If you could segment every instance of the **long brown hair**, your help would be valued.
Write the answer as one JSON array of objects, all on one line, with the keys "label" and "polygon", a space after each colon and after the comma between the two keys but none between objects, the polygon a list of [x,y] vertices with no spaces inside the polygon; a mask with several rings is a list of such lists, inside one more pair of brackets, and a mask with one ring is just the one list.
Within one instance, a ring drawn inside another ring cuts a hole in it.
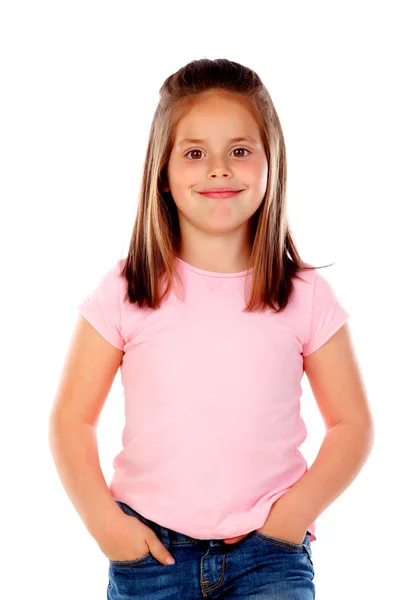
[{"label": "long brown hair", "polygon": [[[286,192],[286,150],[280,121],[268,91],[255,71],[238,63],[225,59],[212,60],[206,58],[192,61],[167,78],[160,89],[160,99],[152,121],[144,164],[137,212],[127,257],[120,274],[127,280],[128,288],[125,299],[142,307],[159,308],[161,302],[170,291],[174,276],[181,284],[174,262],[180,247],[180,230],[177,209],[170,191],[163,191],[167,186],[167,168],[174,141],[176,126],[184,113],[200,95],[213,91],[219,94],[235,95],[245,100],[258,123],[268,162],[268,176],[265,196],[260,206],[251,219],[251,232],[253,243],[249,262],[253,267],[251,293],[245,311],[264,310],[269,307],[278,313],[286,308],[293,290],[293,278],[298,276],[299,271],[326,267],[331,265],[316,267],[303,262],[296,248],[287,219]],[[166,277],[167,285],[165,291],[161,293],[161,276]]]}]

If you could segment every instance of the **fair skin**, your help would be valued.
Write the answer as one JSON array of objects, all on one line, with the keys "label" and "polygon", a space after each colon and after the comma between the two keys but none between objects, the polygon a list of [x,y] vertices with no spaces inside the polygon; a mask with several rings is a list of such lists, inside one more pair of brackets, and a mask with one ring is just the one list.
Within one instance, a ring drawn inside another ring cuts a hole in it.
[{"label": "fair skin", "polygon": [[[199,269],[223,273],[241,272],[248,268],[252,242],[250,238],[250,220],[261,204],[265,196],[268,173],[268,164],[257,122],[244,102],[234,97],[212,94],[200,97],[179,122],[176,129],[174,142],[168,164],[168,178],[169,188],[178,211],[181,234],[180,258]],[[196,191],[218,185],[232,186],[245,190],[233,198],[220,200],[199,195]],[[230,142],[230,139],[250,135],[255,141]],[[186,138],[202,139],[204,142],[179,144]]]}]

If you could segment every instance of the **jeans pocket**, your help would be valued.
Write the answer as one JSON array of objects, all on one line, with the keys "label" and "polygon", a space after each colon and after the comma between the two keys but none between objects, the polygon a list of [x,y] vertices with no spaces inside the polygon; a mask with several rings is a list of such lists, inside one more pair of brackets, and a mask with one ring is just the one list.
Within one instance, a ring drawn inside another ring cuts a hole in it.
[{"label": "jeans pocket", "polygon": [[283,558],[286,554],[290,557],[294,557],[300,561],[299,565],[303,568],[307,568],[311,573],[310,577],[313,578],[315,573],[310,540],[311,534],[308,530],[302,544],[296,544],[277,538],[275,538],[259,532],[256,529],[250,537],[259,545],[259,549],[264,548],[267,552],[271,551],[275,548]]},{"label": "jeans pocket", "polygon": [[152,555],[150,551],[147,554],[139,558],[131,560],[126,561],[122,561],[109,559],[109,563],[113,566],[120,567],[134,567],[140,565],[145,562],[152,557]]},{"label": "jeans pocket", "polygon": [[307,530],[305,538],[301,544],[297,544],[264,534],[255,530],[252,537],[262,542],[267,543],[284,548],[298,552],[306,552],[306,547],[309,543],[311,533]]}]

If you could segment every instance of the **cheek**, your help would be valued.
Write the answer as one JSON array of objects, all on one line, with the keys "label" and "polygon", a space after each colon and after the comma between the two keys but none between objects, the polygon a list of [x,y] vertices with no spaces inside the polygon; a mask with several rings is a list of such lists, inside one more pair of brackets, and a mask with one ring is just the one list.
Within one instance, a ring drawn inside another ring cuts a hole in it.
[{"label": "cheek", "polygon": [[267,163],[266,161],[261,160],[259,161],[253,161],[247,164],[245,170],[243,170],[243,179],[252,189],[257,190],[264,191],[266,187],[268,170]]},{"label": "cheek", "polygon": [[176,167],[170,174],[171,183],[174,188],[179,187],[185,188],[183,187],[190,185],[196,185],[199,180],[198,175],[197,176],[198,171],[196,167],[188,164],[182,163],[183,164],[176,165]]}]

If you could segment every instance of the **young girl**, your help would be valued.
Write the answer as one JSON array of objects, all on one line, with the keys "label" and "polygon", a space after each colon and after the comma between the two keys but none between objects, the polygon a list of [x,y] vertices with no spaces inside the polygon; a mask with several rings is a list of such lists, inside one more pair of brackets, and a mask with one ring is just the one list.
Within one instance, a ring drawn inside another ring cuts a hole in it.
[{"label": "young girl", "polygon": [[[109,561],[108,599],[270,598],[303,600],[315,598],[314,573],[311,544],[316,538],[316,518],[347,487],[361,467],[371,446],[372,420],[347,331],[347,314],[326,278],[300,258],[287,223],[286,200],[286,154],[281,125],[269,94],[256,72],[232,61],[202,59],[190,63],[166,79],[151,127],[137,215],[127,257],[113,264],[78,306],[80,315],[52,416],[51,445],[59,474],[75,507]],[[98,463],[95,430],[99,414],[119,367],[124,390],[126,424],[122,435],[123,449],[113,460],[114,475],[108,488]],[[306,372],[328,430],[318,456],[309,471],[299,448],[308,433],[300,414],[301,379]],[[165,566],[167,557],[176,560],[170,567]]]}]

